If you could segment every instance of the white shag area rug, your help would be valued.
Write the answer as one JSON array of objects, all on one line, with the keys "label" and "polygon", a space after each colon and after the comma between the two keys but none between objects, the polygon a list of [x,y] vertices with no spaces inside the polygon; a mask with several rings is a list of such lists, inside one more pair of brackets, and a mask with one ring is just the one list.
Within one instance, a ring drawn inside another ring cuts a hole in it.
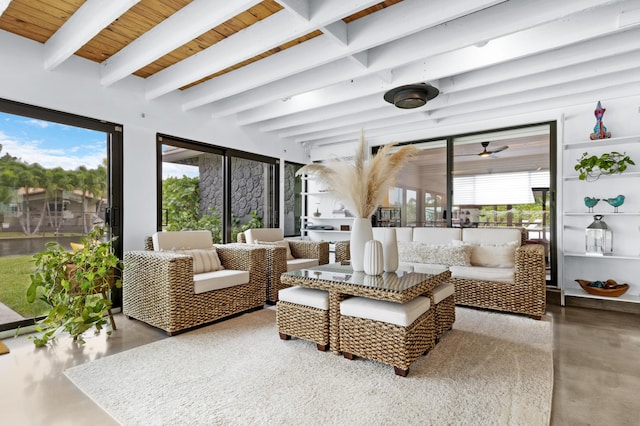
[{"label": "white shag area rug", "polygon": [[427,356],[422,357],[411,366],[409,376],[404,378],[395,375],[391,366],[357,358],[351,361],[330,352],[319,352],[313,343],[295,339],[284,341],[279,339],[275,322],[275,310],[267,309],[247,314],[206,327],[126,351],[66,370],[67,377],[122,425],[440,425],[549,425],[553,383],[552,334],[550,316],[538,321],[525,317],[456,307],[457,319],[454,327]]}]

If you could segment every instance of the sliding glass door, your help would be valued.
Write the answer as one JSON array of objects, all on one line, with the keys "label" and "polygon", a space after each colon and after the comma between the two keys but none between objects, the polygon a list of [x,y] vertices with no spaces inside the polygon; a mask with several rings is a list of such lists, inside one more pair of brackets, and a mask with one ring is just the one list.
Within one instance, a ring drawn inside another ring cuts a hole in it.
[{"label": "sliding glass door", "polygon": [[[33,303],[27,303],[26,292],[34,268],[32,255],[45,249],[45,244],[50,241],[58,242],[63,248],[70,249],[70,243],[79,242],[95,226],[104,227],[109,237],[119,237],[114,244],[115,253],[121,258],[122,126],[12,102],[0,100],[0,331],[30,325],[50,308],[38,299]],[[121,306],[121,291],[116,289],[112,295],[115,307]]]},{"label": "sliding glass door", "polygon": [[551,136],[552,132],[550,124],[544,124],[457,137],[453,138],[453,162],[452,167],[453,185],[452,226],[467,227],[517,227],[525,229],[528,242],[544,245],[547,255],[547,267],[549,281],[555,266],[551,248],[554,244],[552,231],[554,227],[551,202],[552,186]]},{"label": "sliding glass door", "polygon": [[158,135],[158,204],[160,208],[158,215],[159,230],[175,231],[180,230],[211,230],[214,243],[235,242],[238,233],[249,228],[278,226],[278,159],[271,158],[164,135]]},{"label": "sliding glass door", "polygon": [[555,191],[554,181],[555,171],[555,123],[538,124],[475,134],[452,136],[442,139],[406,143],[417,147],[421,150],[411,157],[396,179],[396,183],[382,203],[374,219],[379,226],[516,227],[524,228],[528,243],[544,245],[547,256],[548,281],[555,284],[555,233],[553,195]]}]

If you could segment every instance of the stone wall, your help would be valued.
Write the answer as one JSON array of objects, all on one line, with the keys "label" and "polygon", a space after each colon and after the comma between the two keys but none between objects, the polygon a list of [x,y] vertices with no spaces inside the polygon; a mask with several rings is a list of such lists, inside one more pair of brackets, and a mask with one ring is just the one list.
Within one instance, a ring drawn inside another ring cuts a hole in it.
[{"label": "stone wall", "polygon": [[[241,224],[250,220],[250,213],[255,210],[260,218],[265,218],[266,188],[268,165],[256,161],[234,158],[232,162],[231,198],[232,212],[233,216],[239,219]],[[202,154],[200,158],[200,191],[201,197],[200,214],[210,213],[210,207],[215,207],[217,213],[221,213],[223,204],[223,187],[222,156],[213,154]]]}]

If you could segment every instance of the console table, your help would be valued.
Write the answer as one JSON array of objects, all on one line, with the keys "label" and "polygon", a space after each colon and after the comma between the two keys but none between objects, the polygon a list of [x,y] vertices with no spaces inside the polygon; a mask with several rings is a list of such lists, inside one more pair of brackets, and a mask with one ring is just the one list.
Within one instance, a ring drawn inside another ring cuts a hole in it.
[{"label": "console table", "polygon": [[350,296],[358,296],[401,303],[407,302],[421,295],[429,296],[433,305],[432,291],[435,287],[445,282],[451,277],[448,270],[434,274],[430,274],[402,271],[387,273],[377,276],[368,275],[363,272],[354,272],[349,264],[334,263],[305,269],[287,272],[281,275],[281,282],[285,285],[321,289],[329,292],[329,338],[331,351],[335,354],[340,354],[339,341],[340,302]]}]

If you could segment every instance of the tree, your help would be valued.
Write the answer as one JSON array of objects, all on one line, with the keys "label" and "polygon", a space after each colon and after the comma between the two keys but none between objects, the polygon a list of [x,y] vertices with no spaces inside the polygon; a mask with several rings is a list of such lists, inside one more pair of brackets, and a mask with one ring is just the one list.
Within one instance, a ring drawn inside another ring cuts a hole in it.
[{"label": "tree", "polygon": [[[0,203],[8,203],[17,194],[22,196],[22,200],[17,200],[17,207],[19,215],[19,223],[25,235],[33,235],[38,233],[46,218],[49,225],[57,231],[63,226],[63,214],[67,191],[81,190],[83,199],[83,212],[89,211],[88,200],[92,197],[97,200],[95,211],[99,211],[107,194],[107,174],[106,159],[103,160],[103,164],[94,169],[89,169],[85,166],[81,166],[74,171],[68,171],[61,168],[46,169],[37,163],[29,164],[6,153],[0,159]],[[37,194],[41,195],[42,206],[37,222],[34,223],[34,213],[32,209],[33,196]],[[91,222],[87,223],[86,218],[83,218],[83,230],[87,233],[91,228]],[[50,206],[53,201],[53,213]]]},{"label": "tree", "polygon": [[[63,223],[64,201],[64,190],[72,189],[73,185],[72,183],[73,179],[71,174],[60,167],[52,169],[45,169],[45,196],[44,203],[49,219],[49,225],[58,232]],[[53,198],[54,213],[52,214],[49,201]]]},{"label": "tree", "polygon": [[197,229],[196,224],[199,219],[200,193],[199,186],[199,177],[190,178],[184,175],[182,178],[170,177],[163,180],[162,189],[162,208],[166,215],[166,220],[167,230],[172,231],[187,229]]},{"label": "tree", "polygon": [[106,182],[107,171],[105,166],[100,165],[95,169],[89,169],[85,166],[79,166],[74,173],[75,188],[81,190],[82,194],[82,209],[83,215],[82,220],[84,233],[88,232],[92,225],[90,220],[87,220],[87,217],[91,218],[88,204],[89,197],[92,197],[98,201],[95,208],[91,213],[96,213],[100,208],[103,196],[106,192],[107,187]]}]

